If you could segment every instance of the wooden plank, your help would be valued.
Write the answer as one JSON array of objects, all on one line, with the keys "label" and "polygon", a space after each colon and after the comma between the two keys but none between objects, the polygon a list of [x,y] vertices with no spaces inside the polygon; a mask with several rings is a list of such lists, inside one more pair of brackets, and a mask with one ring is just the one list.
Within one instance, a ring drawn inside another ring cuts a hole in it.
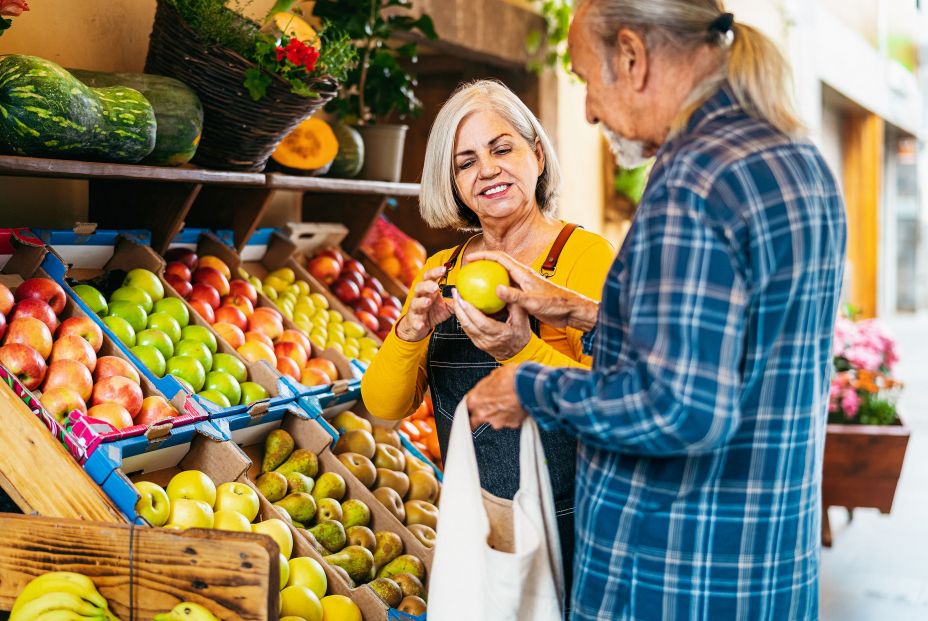
[{"label": "wooden plank", "polygon": [[196,183],[170,183],[150,181],[91,178],[89,185],[89,219],[104,228],[146,228],[152,232],[152,247],[159,253],[163,253],[171,241],[183,227],[185,219],[203,186]]},{"label": "wooden plank", "polygon": [[278,547],[270,538],[263,535],[213,530],[176,531],[167,529],[107,524],[0,514],[0,609],[9,610],[20,592],[32,578],[50,571],[73,571],[90,577],[115,614],[124,620],[149,619],[183,601],[204,605],[223,621],[265,621],[277,618],[279,578]]},{"label": "wooden plank", "polygon": [[0,384],[0,443],[0,484],[25,513],[36,512],[45,516],[94,520],[115,523],[125,522],[123,516],[56,438],[49,431],[36,416],[6,384]]},{"label": "wooden plank", "polygon": [[822,486],[823,506],[874,507],[887,514],[891,509],[897,485],[902,469],[910,433],[908,428],[901,425],[886,426],[828,425],[825,443]]},{"label": "wooden plank", "polygon": [[241,250],[260,223],[270,204],[273,190],[267,187],[257,188],[234,188],[222,186],[204,186],[188,214],[187,221],[188,226],[217,229],[230,228],[234,231],[234,241],[237,249]]},{"label": "wooden plank", "polygon": [[306,193],[303,198],[302,221],[307,222],[336,222],[344,224],[349,232],[341,244],[345,251],[352,255],[359,247],[361,242],[385,207],[388,199],[378,195],[362,195],[348,197],[340,194],[318,193]]},{"label": "wooden plank", "polygon": [[269,173],[267,177],[267,186],[274,189],[314,192],[381,195],[391,196],[418,197],[420,187],[418,183],[396,183],[350,179],[343,179],[295,176],[278,173]]}]

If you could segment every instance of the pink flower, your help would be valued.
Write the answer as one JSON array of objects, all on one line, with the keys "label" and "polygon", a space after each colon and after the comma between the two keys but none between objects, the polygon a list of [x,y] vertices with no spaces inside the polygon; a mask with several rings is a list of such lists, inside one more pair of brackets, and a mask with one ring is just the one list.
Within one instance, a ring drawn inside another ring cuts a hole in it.
[{"label": "pink flower", "polygon": [[849,418],[855,418],[860,406],[860,399],[856,391],[852,388],[847,388],[844,393],[841,399],[841,407],[844,411],[846,416]]},{"label": "pink flower", "polygon": [[0,0],[0,16],[11,17],[16,17],[29,10],[26,0]]},{"label": "pink flower", "polygon": [[856,345],[845,351],[845,356],[850,364],[855,368],[873,372],[878,372],[883,361],[883,357],[879,351],[862,345]]}]

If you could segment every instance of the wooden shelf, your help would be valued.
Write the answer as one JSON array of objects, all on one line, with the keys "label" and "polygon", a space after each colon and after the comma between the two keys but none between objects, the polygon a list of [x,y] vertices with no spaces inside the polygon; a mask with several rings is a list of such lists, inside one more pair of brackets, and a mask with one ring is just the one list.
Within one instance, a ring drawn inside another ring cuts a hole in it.
[{"label": "wooden shelf", "polygon": [[360,180],[294,176],[277,173],[271,173],[267,175],[267,186],[273,189],[331,193],[387,196],[398,197],[415,197],[419,195],[420,185],[413,183],[396,183]]}]

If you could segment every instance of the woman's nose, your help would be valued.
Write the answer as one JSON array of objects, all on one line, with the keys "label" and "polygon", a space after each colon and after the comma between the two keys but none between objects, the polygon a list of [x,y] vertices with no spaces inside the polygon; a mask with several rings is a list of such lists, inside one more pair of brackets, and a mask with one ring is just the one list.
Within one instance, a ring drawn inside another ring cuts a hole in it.
[{"label": "woman's nose", "polygon": [[481,161],[479,170],[481,178],[490,178],[499,174],[500,168],[495,162],[490,159]]}]

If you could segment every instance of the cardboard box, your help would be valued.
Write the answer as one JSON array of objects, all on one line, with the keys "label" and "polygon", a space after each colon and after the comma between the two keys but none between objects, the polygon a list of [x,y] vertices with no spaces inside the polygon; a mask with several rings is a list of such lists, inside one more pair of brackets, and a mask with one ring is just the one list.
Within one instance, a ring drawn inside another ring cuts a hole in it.
[{"label": "cardboard box", "polygon": [[117,239],[123,237],[130,239],[140,245],[151,246],[151,233],[145,229],[122,230],[110,230],[98,229],[95,223],[78,223],[71,229],[32,229],[36,236],[47,246],[53,247],[64,263],[71,265],[79,265],[84,267],[101,269],[110,258]]}]

